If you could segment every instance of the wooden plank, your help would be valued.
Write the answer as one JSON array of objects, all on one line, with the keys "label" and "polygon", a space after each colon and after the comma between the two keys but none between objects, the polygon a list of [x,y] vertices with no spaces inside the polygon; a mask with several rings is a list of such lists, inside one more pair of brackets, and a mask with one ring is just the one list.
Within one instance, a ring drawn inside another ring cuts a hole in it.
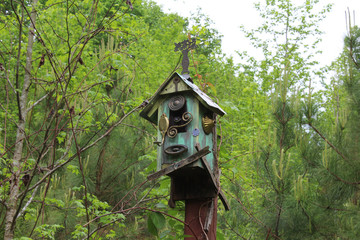
[{"label": "wooden plank", "polygon": [[169,94],[177,92],[187,91],[190,90],[190,87],[186,85],[183,81],[179,81],[176,85],[173,80],[175,78],[172,78],[165,88],[158,94],[162,95]]},{"label": "wooden plank", "polygon": [[206,155],[210,153],[209,146],[207,146],[196,153],[188,157],[169,166],[159,171],[152,174],[147,177],[148,180],[153,180],[162,176],[165,175],[169,174],[179,169],[192,163]]},{"label": "wooden plank", "polygon": [[[226,211],[227,211],[230,209],[229,204],[224,194],[217,184],[217,182],[213,173],[212,172],[208,163],[204,157],[201,157],[201,160],[205,167],[206,171],[211,179],[222,202],[224,206]],[[201,146],[197,143],[195,146],[196,150],[199,151],[200,147]]]},{"label": "wooden plank", "polygon": [[219,192],[219,195],[220,199],[222,202],[224,206],[226,211],[229,211],[230,209],[230,207],[225,195],[224,194],[222,190],[221,189],[217,192]]},{"label": "wooden plank", "polygon": [[[215,187],[217,188],[217,183],[213,173],[212,172],[210,167],[208,163],[205,158],[201,157],[201,160],[206,169],[206,171],[208,175],[211,179]],[[199,143],[197,143],[195,144],[195,148],[198,152],[200,148],[200,147]]]},{"label": "wooden plank", "polygon": [[213,223],[214,207],[214,203],[215,199],[212,199],[210,206],[208,210],[205,222],[204,227],[205,232],[208,233],[210,229],[211,225],[212,221]]}]

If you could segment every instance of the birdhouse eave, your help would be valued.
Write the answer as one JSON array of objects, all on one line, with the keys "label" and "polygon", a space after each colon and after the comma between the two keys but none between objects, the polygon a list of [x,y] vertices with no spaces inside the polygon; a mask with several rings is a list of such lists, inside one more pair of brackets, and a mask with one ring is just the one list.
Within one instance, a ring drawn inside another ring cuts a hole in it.
[{"label": "birdhouse eave", "polygon": [[[217,114],[221,116],[225,115],[227,113],[207,95],[202,91],[193,83],[184,78],[183,76],[176,72],[174,72],[158,89],[150,100],[148,105],[140,112],[140,116],[144,118],[153,123],[157,124],[157,113],[156,115],[157,109],[164,98],[164,95],[170,94],[178,92],[182,92],[186,91],[188,92],[192,92],[197,99],[201,102],[204,107]],[[170,82],[176,77],[181,80],[185,85],[179,84],[179,89],[173,89],[175,88],[169,85],[173,84]]]}]

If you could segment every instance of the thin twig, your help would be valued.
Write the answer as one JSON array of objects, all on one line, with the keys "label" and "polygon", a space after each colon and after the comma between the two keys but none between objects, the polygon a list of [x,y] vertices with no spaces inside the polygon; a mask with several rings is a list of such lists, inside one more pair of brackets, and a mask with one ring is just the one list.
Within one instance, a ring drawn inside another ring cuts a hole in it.
[{"label": "thin twig", "polygon": [[38,104],[42,101],[47,97],[49,96],[49,93],[46,94],[38,100],[26,110],[28,112],[32,109]]},{"label": "thin twig", "polygon": [[331,148],[333,148],[337,154],[341,156],[344,160],[350,164],[351,164],[347,158],[330,142],[318,129],[313,126],[311,122],[308,122],[310,123],[306,123],[324,140]]}]

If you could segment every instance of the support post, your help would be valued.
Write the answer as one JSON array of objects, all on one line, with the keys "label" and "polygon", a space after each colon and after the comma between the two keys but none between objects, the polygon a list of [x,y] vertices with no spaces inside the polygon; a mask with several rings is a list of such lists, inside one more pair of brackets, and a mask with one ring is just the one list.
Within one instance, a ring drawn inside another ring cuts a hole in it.
[{"label": "support post", "polygon": [[185,240],[216,240],[216,235],[217,213],[217,196],[211,199],[193,199],[185,201],[185,221],[186,225],[184,230]]}]

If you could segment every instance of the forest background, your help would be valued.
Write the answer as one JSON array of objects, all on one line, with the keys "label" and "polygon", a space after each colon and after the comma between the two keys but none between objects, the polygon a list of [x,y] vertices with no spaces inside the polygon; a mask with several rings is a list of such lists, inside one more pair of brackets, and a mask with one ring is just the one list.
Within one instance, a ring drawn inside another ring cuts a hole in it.
[{"label": "forest background", "polygon": [[[195,83],[226,111],[227,115],[217,120],[219,139],[219,160],[222,188],[230,203],[231,210],[226,213],[219,203],[217,239],[356,239],[360,234],[359,216],[360,182],[359,128],[360,98],[359,66],[360,30],[354,23],[354,15],[347,14],[347,35],[343,52],[330,66],[320,68],[314,57],[321,54],[316,48],[322,37],[318,25],[331,9],[331,5],[324,5],[318,0],[306,1],[274,0],[262,1],[254,6],[265,22],[257,29],[240,28],[245,36],[262,52],[261,56],[252,56],[245,52],[238,53],[244,63],[236,64],[221,52],[221,35],[212,26],[211,20],[200,11],[191,18],[183,18],[176,14],[166,14],[154,2],[143,0],[129,1],[98,0],[88,1],[29,0],[23,1],[8,0],[0,2],[0,166],[0,234],[6,239],[182,239],[184,204],[179,202],[174,210],[166,206],[169,195],[169,178],[163,177],[156,181],[147,181],[146,176],[156,170],[156,129],[140,117],[138,113],[156,90],[174,71],[179,71],[181,55],[174,51],[174,43],[195,37],[198,47],[190,53],[190,70]],[[314,82],[320,82],[323,87],[314,89]]]}]

